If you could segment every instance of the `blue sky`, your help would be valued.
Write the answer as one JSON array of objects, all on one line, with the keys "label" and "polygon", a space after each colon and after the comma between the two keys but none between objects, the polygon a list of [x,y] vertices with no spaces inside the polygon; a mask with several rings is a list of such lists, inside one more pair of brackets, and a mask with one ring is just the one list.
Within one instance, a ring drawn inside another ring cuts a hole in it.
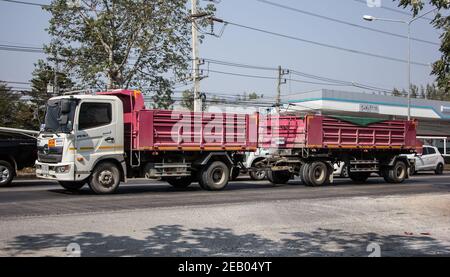
[{"label": "blue sky", "polygon": [[[260,33],[228,25],[222,37],[218,38],[208,36],[200,48],[201,57],[238,63],[274,67],[279,65],[307,73],[337,79],[362,83],[389,89],[394,87],[403,88],[407,86],[407,64],[354,54]],[[402,59],[407,59],[407,40],[400,38],[372,32],[274,7],[255,0],[222,0],[217,6],[217,17],[233,22],[310,40]],[[38,47],[50,40],[45,30],[48,23],[49,15],[38,7],[4,2],[0,0],[0,44],[12,44]],[[361,19],[364,14],[370,14],[378,17],[408,19],[406,15],[379,8],[370,8],[366,5],[354,0],[270,0],[278,3],[322,15],[394,33],[406,35],[406,25],[378,21],[366,22]],[[238,93],[254,91],[269,97],[276,93],[276,81],[268,79],[256,79],[210,73],[208,78],[203,80],[201,87],[204,91],[234,95]],[[0,51],[0,79],[10,81],[30,81],[33,65],[42,55],[34,53],[27,53]],[[429,64],[439,58],[438,46],[412,41],[412,60]],[[427,21],[419,20],[413,24],[412,33],[414,37],[439,43],[439,33]],[[293,82],[282,87],[283,95],[288,95],[321,88],[330,88],[363,91],[356,88],[324,86]],[[434,76],[430,76],[431,66],[413,66],[412,77],[413,84],[425,85],[434,81]],[[212,70],[275,77],[277,72],[209,65]],[[389,0],[382,0],[382,6],[396,8],[395,4]],[[45,4],[50,2],[27,0],[31,2]],[[295,76],[298,80],[314,81]]]}]

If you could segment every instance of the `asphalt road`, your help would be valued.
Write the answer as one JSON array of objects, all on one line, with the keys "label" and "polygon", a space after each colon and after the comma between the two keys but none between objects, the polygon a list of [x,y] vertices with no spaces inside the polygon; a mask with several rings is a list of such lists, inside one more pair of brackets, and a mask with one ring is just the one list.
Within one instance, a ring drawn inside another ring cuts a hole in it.
[{"label": "asphalt road", "polygon": [[423,174],[413,178],[402,184],[387,184],[380,178],[373,178],[365,185],[356,185],[345,179],[336,179],[335,184],[316,188],[306,187],[296,180],[287,185],[275,186],[266,181],[256,182],[244,178],[229,185],[226,190],[219,192],[202,191],[196,184],[185,190],[177,190],[164,183],[137,179],[121,187],[116,195],[94,196],[86,186],[80,193],[72,194],[60,188],[57,183],[38,180],[17,180],[12,187],[0,188],[0,256],[217,256],[366,256],[374,254],[385,256],[410,256],[437,255],[450,256],[450,174],[439,176]]},{"label": "asphalt road", "polygon": [[231,182],[224,191],[216,192],[203,191],[196,183],[187,189],[179,190],[175,189],[166,183],[146,180],[133,180],[126,184],[122,184],[117,193],[113,195],[99,196],[92,193],[87,185],[78,193],[71,193],[63,189],[55,182],[50,182],[43,180],[18,180],[14,182],[14,186],[7,188],[0,188],[0,219],[14,217],[105,212],[163,207],[224,204],[285,200],[320,199],[324,198],[363,197],[406,195],[430,193],[450,193],[450,174],[438,176],[430,174],[422,174],[413,177],[402,184],[386,184],[382,178],[372,178],[365,184],[353,184],[350,180],[336,178],[334,184],[324,187],[315,188],[303,186],[300,181],[292,181],[286,185],[273,185],[266,181],[255,182],[244,177],[235,182]]}]

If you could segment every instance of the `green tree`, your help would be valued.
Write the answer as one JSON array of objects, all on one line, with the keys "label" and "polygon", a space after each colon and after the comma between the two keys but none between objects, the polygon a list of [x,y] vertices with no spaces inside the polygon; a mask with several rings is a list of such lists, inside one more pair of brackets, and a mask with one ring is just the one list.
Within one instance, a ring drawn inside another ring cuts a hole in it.
[{"label": "green tree", "polygon": [[35,117],[34,111],[30,105],[21,100],[22,95],[20,92],[14,91],[4,83],[0,83],[0,126],[5,127],[14,128],[31,129],[38,130],[37,121]]},{"label": "green tree", "polygon": [[53,86],[54,82],[55,73],[52,67],[42,60],[38,60],[37,64],[35,64],[35,68],[32,74],[33,77],[31,81],[32,82],[30,95],[31,97],[31,105],[33,105],[33,109],[35,110],[38,121],[42,122],[44,118],[45,110],[45,106],[48,99],[54,96],[61,95],[65,91],[69,90],[75,85],[64,73],[58,72],[57,75],[57,84],[59,89],[57,94],[51,93],[47,91],[49,84]]},{"label": "green tree", "polygon": [[[441,41],[441,45],[440,50],[441,54],[441,58],[433,64],[432,74],[437,76],[436,80],[440,89],[440,93],[444,95],[440,97],[444,99],[450,95],[450,58],[450,17],[448,13],[444,14],[440,12],[437,12],[432,23],[434,27],[443,31],[440,37]],[[420,11],[424,8],[425,1],[419,0],[393,0],[399,2],[399,6],[406,8],[409,7],[413,12],[414,16],[418,15]],[[450,2],[447,0],[428,0],[429,4],[439,8],[439,11],[447,9],[450,7]]]},{"label": "green tree", "polygon": [[144,93],[155,92],[154,99],[154,106],[158,108],[170,107],[173,103],[171,96],[174,79],[181,78],[187,70],[189,58],[190,40],[190,25],[188,13],[186,9],[186,0],[157,1],[153,0],[90,0],[82,1],[80,6],[68,6],[65,0],[53,0],[49,6],[44,8],[51,13],[51,17],[48,31],[52,38],[51,43],[45,47],[47,53],[51,56],[59,59],[64,72],[66,72],[85,87],[100,89],[127,88],[135,87],[141,88]]},{"label": "green tree", "polygon": [[182,95],[181,106],[189,110],[189,111],[193,111],[194,109],[194,94],[192,90],[186,90],[182,92]]},{"label": "green tree", "polygon": [[249,94],[248,99],[251,100],[255,100],[260,99],[264,97],[264,95],[259,95],[255,92],[253,92]]},{"label": "green tree", "polygon": [[12,91],[10,87],[9,87],[4,83],[0,82],[0,126],[7,127],[18,127],[16,122],[17,106],[20,96]]}]

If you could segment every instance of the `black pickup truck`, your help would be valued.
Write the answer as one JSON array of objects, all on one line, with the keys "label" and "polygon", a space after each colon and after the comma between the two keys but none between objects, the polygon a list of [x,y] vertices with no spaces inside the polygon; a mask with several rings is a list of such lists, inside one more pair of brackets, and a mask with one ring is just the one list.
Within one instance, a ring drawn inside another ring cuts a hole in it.
[{"label": "black pickup truck", "polygon": [[37,156],[37,141],[32,135],[18,131],[14,132],[4,132],[0,129],[0,187],[10,185],[13,179],[16,175],[17,170],[20,170],[24,168],[34,166]]}]

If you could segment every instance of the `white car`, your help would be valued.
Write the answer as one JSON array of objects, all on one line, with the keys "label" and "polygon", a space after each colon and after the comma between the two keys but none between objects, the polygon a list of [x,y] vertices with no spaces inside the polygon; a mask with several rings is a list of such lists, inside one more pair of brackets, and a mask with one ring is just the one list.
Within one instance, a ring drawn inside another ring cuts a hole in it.
[{"label": "white car", "polygon": [[[258,148],[256,152],[249,153],[246,158],[244,165],[246,169],[250,168],[254,168],[258,162],[262,161],[266,158],[270,156],[270,152],[266,149]],[[266,171],[264,170],[259,170],[257,171],[250,171],[249,174],[250,178],[257,181],[264,180],[266,177]]]},{"label": "white car", "polygon": [[421,171],[433,171],[439,175],[443,173],[444,169],[445,162],[443,157],[437,148],[432,146],[424,145],[423,150],[421,154],[412,155],[408,155],[408,157],[415,157],[415,168],[414,173]]},{"label": "white car", "polygon": [[334,169],[333,174],[334,176],[338,176],[343,178],[347,178],[349,177],[348,168],[349,167],[345,167],[345,163],[344,162],[334,163]]}]

